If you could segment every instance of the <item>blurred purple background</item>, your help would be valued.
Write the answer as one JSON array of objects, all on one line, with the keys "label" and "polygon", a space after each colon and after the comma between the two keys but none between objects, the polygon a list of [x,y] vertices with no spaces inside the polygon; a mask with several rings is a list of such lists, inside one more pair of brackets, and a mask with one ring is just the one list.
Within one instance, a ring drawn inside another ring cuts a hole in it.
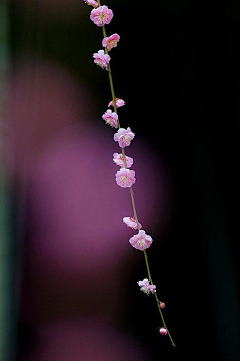
[{"label": "blurred purple background", "polygon": [[[24,352],[27,358],[33,360],[83,360],[96,359],[100,360],[125,359],[128,354],[131,360],[150,359],[143,345],[131,338],[120,326],[122,317],[128,306],[128,296],[127,291],[130,272],[139,261],[140,254],[132,249],[128,241],[134,232],[126,227],[122,221],[123,217],[133,215],[129,191],[118,187],[115,181],[115,174],[118,168],[112,161],[113,153],[119,150],[113,139],[114,130],[104,124],[101,114],[97,115],[92,95],[81,82],[77,82],[67,71],[54,64],[38,58],[36,63],[31,64],[31,59],[23,58],[17,60],[11,91],[9,107],[10,121],[12,129],[12,155],[9,162],[18,194],[23,201],[19,210],[27,237],[26,250],[23,265],[22,299],[20,313],[23,322],[34,331],[36,338],[35,342],[29,344]],[[158,248],[161,241],[160,233],[166,229],[170,210],[171,199],[166,200],[167,175],[160,158],[152,147],[137,135],[133,145],[125,151],[134,158],[134,169],[137,175],[137,181],[134,190],[140,219],[146,231],[151,233]],[[136,289],[138,278],[131,282]]]},{"label": "blurred purple background", "polygon": [[183,358],[187,360],[208,356],[218,361],[239,361],[239,263],[237,259],[239,234],[239,157],[240,75],[239,68],[240,4],[235,1],[167,1],[150,3],[109,0],[106,4],[114,10],[113,22],[107,27],[108,34],[118,32],[121,38],[118,48],[110,52],[116,96],[126,100],[126,106],[118,110],[122,127],[130,127],[137,135],[125,154],[133,157],[137,180],[134,189],[139,219],[154,241],[148,252],[153,279],[160,297],[166,304],[166,320],[177,347],[172,349],[167,338],[161,337],[158,332],[161,322],[154,298],[148,298],[139,292],[137,282],[147,276],[143,255],[131,247],[128,240],[134,233],[122,223],[123,216],[133,216],[129,190],[117,187],[114,176],[118,169],[111,156],[120,149],[113,139],[114,130],[105,125],[101,117],[106,110],[111,97],[107,73],[94,65],[92,55],[101,48],[102,32],[89,19],[90,8],[81,0],[13,0],[8,2],[11,58],[8,105],[7,139],[9,151],[6,156],[11,188],[12,232],[13,256],[11,261],[14,293],[12,298],[16,308],[13,349],[17,356],[5,361],[142,360],[173,360]]}]

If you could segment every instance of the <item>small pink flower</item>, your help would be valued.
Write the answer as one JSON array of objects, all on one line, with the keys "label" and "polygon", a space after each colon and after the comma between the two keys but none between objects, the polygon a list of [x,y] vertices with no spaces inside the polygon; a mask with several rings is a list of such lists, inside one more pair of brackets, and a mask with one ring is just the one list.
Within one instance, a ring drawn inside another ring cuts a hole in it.
[{"label": "small pink flower", "polygon": [[117,43],[119,42],[120,38],[120,36],[116,33],[114,34],[109,37],[105,37],[102,42],[102,45],[105,47],[107,47],[107,49],[109,52],[112,48],[117,47]]},{"label": "small pink flower", "polygon": [[98,26],[101,27],[105,25],[110,23],[113,17],[113,13],[111,9],[104,5],[92,10],[90,15],[90,19]]},{"label": "small pink flower", "polygon": [[106,123],[115,128],[118,128],[118,115],[114,112],[111,111],[113,110],[108,109],[104,114],[102,117],[106,122]]},{"label": "small pink flower", "polygon": [[[119,166],[123,168],[125,167],[124,161],[123,159],[123,155],[118,153],[114,153],[113,156],[113,161]],[[127,166],[127,168],[130,168],[132,166],[133,162],[133,158],[126,156],[125,155]]]},{"label": "small pink flower", "polygon": [[130,127],[126,128],[128,129],[120,128],[117,133],[114,134],[114,139],[117,143],[118,140],[119,145],[121,148],[125,148],[125,147],[130,145],[131,142],[135,136],[136,135],[132,132]]},{"label": "small pink flower", "polygon": [[93,8],[98,8],[99,5],[98,5],[97,1],[93,0],[84,0],[84,2],[88,5],[95,7]]},{"label": "small pink flower", "polygon": [[141,228],[142,228],[142,226],[138,221],[138,223],[137,225],[137,220],[136,222],[135,218],[131,217],[124,217],[123,220],[124,223],[129,227],[133,229],[138,229],[138,226]]},{"label": "small pink flower", "polygon": [[110,56],[107,54],[105,54],[104,50],[99,50],[98,53],[94,53],[93,55],[94,59],[94,63],[101,67],[102,68],[108,70],[108,65],[110,60]]},{"label": "small pink flower", "polygon": [[152,239],[149,235],[146,234],[144,230],[139,230],[138,234],[133,236],[129,241],[132,246],[137,249],[142,251],[150,247],[152,243],[153,240]]},{"label": "small pink flower", "polygon": [[167,335],[168,332],[166,328],[162,327],[162,329],[161,327],[159,331],[161,335]]},{"label": "small pink flower", "polygon": [[154,294],[156,291],[156,286],[150,284],[148,279],[147,278],[142,281],[139,281],[138,284],[140,286],[140,290],[146,294],[149,295],[150,293]]},{"label": "small pink flower", "polygon": [[[123,106],[125,105],[125,101],[119,98],[115,98],[116,103],[116,107],[118,108]],[[113,100],[108,104],[108,108],[110,106],[114,106],[114,104]]]},{"label": "small pink flower", "polygon": [[159,302],[160,308],[163,309],[165,308],[165,303],[160,301]]},{"label": "small pink flower", "polygon": [[136,180],[135,175],[135,171],[124,168],[121,168],[116,174],[116,181],[119,186],[123,188],[131,187],[134,184]]}]

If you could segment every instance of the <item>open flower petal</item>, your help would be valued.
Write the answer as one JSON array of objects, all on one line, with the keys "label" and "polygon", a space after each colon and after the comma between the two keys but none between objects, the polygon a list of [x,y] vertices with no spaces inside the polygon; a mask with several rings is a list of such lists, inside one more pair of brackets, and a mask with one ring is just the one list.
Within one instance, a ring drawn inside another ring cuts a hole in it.
[{"label": "open flower petal", "polygon": [[86,4],[91,6],[95,8],[98,8],[99,6],[97,2],[98,1],[92,0],[84,0],[84,1]]},{"label": "open flower petal", "polygon": [[144,230],[139,230],[138,234],[131,237],[129,241],[132,246],[136,249],[143,251],[151,246],[152,242],[153,242],[152,238],[148,235],[146,234]]},{"label": "open flower petal", "polygon": [[[124,100],[119,98],[115,98],[116,106],[117,108],[121,107],[125,105],[125,101]],[[108,107],[110,106],[114,106],[114,104],[113,99],[110,103],[109,101]]]},{"label": "open flower petal", "polygon": [[108,65],[110,61],[111,58],[110,57],[108,54],[105,54],[104,50],[99,50],[98,52],[93,54],[94,59],[94,63],[101,67],[102,68],[108,70]]},{"label": "open flower petal", "polygon": [[103,114],[102,118],[106,121],[106,123],[115,128],[118,128],[118,116],[115,112],[111,112],[113,111],[109,109]]},{"label": "open flower petal", "polygon": [[97,26],[101,27],[105,25],[110,23],[113,17],[113,13],[111,9],[110,9],[105,5],[103,5],[91,11],[90,18]]},{"label": "open flower petal", "polygon": [[[114,153],[113,156],[113,161],[119,166],[123,168],[125,167],[124,158],[123,160],[123,155],[119,153]],[[132,166],[133,162],[133,158],[126,156],[125,155],[127,166],[127,168],[130,168]]]},{"label": "open flower petal", "polygon": [[151,285],[148,279],[147,278],[142,281],[139,281],[138,284],[140,288],[141,291],[148,295],[151,293],[154,294],[156,291],[156,287],[155,285]]},{"label": "open flower petal", "polygon": [[120,187],[125,188],[130,187],[134,184],[136,180],[135,175],[135,171],[129,169],[123,168],[121,168],[116,174],[116,182]]},{"label": "open flower petal", "polygon": [[102,42],[102,45],[105,47],[107,47],[107,49],[109,52],[112,48],[117,47],[117,43],[119,42],[120,38],[120,36],[116,33],[114,34],[109,37],[105,37]]},{"label": "open flower petal", "polygon": [[126,148],[125,147],[130,145],[131,142],[135,136],[136,135],[132,132],[130,127],[126,128],[128,129],[120,128],[117,133],[114,134],[114,140],[120,144],[118,145],[122,148]]},{"label": "open flower petal", "polygon": [[123,221],[129,228],[136,229],[138,229],[138,226],[140,230],[142,228],[142,226],[139,222],[137,223],[136,219],[133,217],[125,217],[124,216]]}]

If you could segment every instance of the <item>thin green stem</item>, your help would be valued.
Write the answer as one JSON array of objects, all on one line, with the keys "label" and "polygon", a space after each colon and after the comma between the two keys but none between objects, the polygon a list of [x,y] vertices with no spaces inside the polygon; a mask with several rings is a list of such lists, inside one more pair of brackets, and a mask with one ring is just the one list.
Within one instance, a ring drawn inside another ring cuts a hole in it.
[{"label": "thin green stem", "polygon": [[130,193],[132,204],[133,209],[134,217],[137,223],[137,227],[139,231],[140,229],[140,227],[137,215],[136,207],[135,203],[134,194],[132,187],[130,187]]},{"label": "thin green stem", "polygon": [[[118,114],[117,110],[115,93],[114,88],[112,75],[111,68],[110,64],[108,64],[108,68],[109,80],[112,98],[113,101],[114,111],[117,115]],[[137,227],[139,231],[140,229],[140,225],[138,220],[136,206],[134,197],[134,193],[132,187],[130,187],[130,193],[134,217],[137,223]],[[143,251],[147,270],[149,280],[151,284],[153,284],[147,254],[146,250]],[[155,297],[162,322],[165,328],[168,330],[166,324],[164,318],[162,311],[160,307],[160,303],[156,293],[155,292]],[[124,149],[122,149],[122,154],[125,168],[127,168],[126,156],[125,153]],[[104,25],[102,28],[104,38],[108,36]],[[168,335],[171,341],[172,345],[172,346],[176,346],[169,332],[170,331],[168,331]],[[117,121],[118,123],[118,128],[121,128],[120,124],[119,117]],[[99,6],[101,6],[100,1],[101,0],[97,0]],[[105,51],[105,53],[108,54],[108,51],[106,46]]]},{"label": "thin green stem", "polygon": [[[171,341],[172,345],[173,346],[175,347],[176,346],[171,336],[170,332],[169,332],[165,321],[164,318],[160,305],[160,302],[158,298],[156,293],[154,293],[160,315],[164,326],[168,332],[168,335]],[[152,279],[149,265],[148,258],[146,250],[144,250],[144,255],[147,271],[149,280],[152,285],[153,283]]]}]

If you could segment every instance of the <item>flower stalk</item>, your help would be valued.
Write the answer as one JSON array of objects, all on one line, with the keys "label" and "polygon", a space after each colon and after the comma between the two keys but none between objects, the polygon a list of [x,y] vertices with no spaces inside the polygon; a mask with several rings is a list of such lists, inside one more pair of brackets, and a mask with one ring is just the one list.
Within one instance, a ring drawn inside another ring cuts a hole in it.
[{"label": "flower stalk", "polygon": [[[102,27],[103,39],[104,39],[103,43],[107,45],[104,48],[105,58],[99,60],[103,61],[99,65],[108,71],[109,81],[112,98],[112,104],[116,115],[114,121],[114,127],[118,128],[118,132],[114,135],[114,140],[119,142],[119,145],[122,149],[122,159],[124,166],[116,174],[116,181],[118,185],[124,188],[128,187],[130,192],[131,201],[133,210],[134,219],[136,223],[136,227],[130,227],[139,231],[138,235],[133,236],[129,241],[133,247],[143,251],[148,277],[149,278],[138,282],[143,292],[147,294],[154,293],[155,298],[162,322],[164,327],[159,330],[160,334],[169,336],[172,346],[176,346],[169,332],[160,306],[161,302],[158,298],[156,291],[156,287],[153,283],[146,248],[150,247],[153,239],[145,233],[145,231],[141,230],[141,226],[138,220],[136,205],[132,185],[135,181],[135,172],[128,169],[127,158],[124,150],[125,146],[129,146],[131,141],[134,137],[134,133],[132,133],[130,127],[126,130],[121,127],[118,115],[117,104],[114,88],[113,80],[107,43],[108,39],[105,24],[109,24],[113,15],[111,10],[104,6],[102,7],[106,11],[98,14],[95,10],[95,16],[90,18],[96,25]],[[89,3],[93,0],[89,0],[88,4],[96,8],[96,5]],[[97,0],[98,7],[100,8],[101,4],[100,0]],[[118,34],[114,34],[115,38],[119,39]],[[105,114],[112,116],[112,113],[109,112]],[[111,45],[109,49],[112,49]],[[98,54],[94,54],[95,57]],[[116,44],[113,45],[115,48]]]}]

